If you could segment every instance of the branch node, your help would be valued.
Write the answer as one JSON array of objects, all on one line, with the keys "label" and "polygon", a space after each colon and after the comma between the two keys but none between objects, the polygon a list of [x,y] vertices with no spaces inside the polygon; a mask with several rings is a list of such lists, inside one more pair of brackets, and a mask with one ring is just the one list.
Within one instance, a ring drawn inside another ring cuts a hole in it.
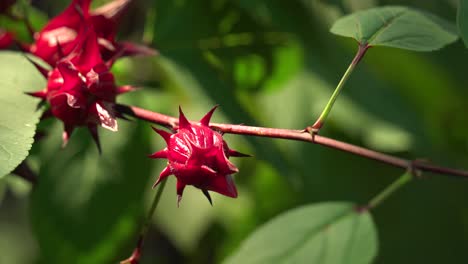
[{"label": "branch node", "polygon": [[420,179],[422,178],[422,170],[419,169],[418,166],[421,162],[424,162],[424,160],[420,159],[416,159],[414,160],[410,160],[408,163],[407,171],[415,178]]},{"label": "branch node", "polygon": [[312,143],[316,144],[315,139],[315,135],[317,135],[319,131],[319,129],[317,128],[312,127],[314,126],[310,126],[306,127],[303,131],[304,132],[306,132],[310,134],[311,136]]}]

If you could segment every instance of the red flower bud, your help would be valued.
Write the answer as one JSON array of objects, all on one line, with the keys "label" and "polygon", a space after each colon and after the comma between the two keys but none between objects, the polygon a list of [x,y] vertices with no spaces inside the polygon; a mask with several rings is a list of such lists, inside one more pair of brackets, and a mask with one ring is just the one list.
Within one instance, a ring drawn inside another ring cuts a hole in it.
[{"label": "red flower bud", "polygon": [[133,90],[129,86],[117,87],[114,81],[114,77],[100,57],[98,44],[94,31],[90,28],[87,34],[80,37],[77,46],[78,49],[71,52],[69,56],[60,61],[52,71],[48,72],[40,69],[48,78],[47,88],[41,91],[30,93],[30,95],[41,98],[50,104],[50,111],[52,115],[63,121],[64,125],[63,141],[65,146],[75,126],[87,126],[100,150],[100,146],[97,131],[98,125],[113,131],[117,131],[116,114],[113,109],[117,95]]},{"label": "red flower bud", "polygon": [[153,55],[157,53],[152,49],[134,44],[124,43],[119,43],[115,41],[115,36],[117,32],[117,18],[114,16],[120,15],[125,9],[130,1],[115,0],[99,9],[95,13],[91,14],[89,9],[91,0],[73,0],[71,4],[60,14],[50,20],[48,24],[39,32],[34,34],[35,43],[26,48],[30,52],[48,62],[51,66],[55,66],[58,61],[72,52],[75,48],[77,44],[79,35],[85,34],[91,24],[96,33],[102,59],[110,65],[119,57],[130,55]]},{"label": "red flower bud", "polygon": [[237,198],[237,191],[231,175],[238,172],[238,168],[227,159],[231,156],[245,157],[246,155],[230,149],[227,144],[223,139],[221,134],[213,130],[209,126],[209,122],[216,106],[200,120],[200,124],[193,124],[188,121],[179,107],[179,126],[176,134],[171,134],[165,131],[154,128],[153,129],[164,138],[167,144],[166,148],[151,155],[150,158],[164,158],[168,159],[168,165],[161,173],[153,188],[166,177],[173,175],[177,178],[177,187],[178,205],[180,202],[184,189],[186,185],[192,185],[200,189],[211,203],[211,198],[208,191],[213,191],[233,198]]}]

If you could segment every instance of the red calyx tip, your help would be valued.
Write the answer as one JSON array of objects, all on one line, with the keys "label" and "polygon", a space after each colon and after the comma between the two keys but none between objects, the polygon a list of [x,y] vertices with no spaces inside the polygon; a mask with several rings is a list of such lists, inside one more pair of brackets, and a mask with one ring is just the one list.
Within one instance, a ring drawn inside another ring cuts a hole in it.
[{"label": "red calyx tip", "polygon": [[191,125],[187,118],[185,116],[180,106],[179,107],[179,129],[190,129]]}]

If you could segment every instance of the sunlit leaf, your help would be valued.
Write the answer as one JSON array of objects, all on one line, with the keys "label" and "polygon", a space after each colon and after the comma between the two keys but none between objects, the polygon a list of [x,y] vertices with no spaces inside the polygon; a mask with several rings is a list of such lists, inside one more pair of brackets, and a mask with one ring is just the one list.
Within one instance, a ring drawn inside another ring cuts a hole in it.
[{"label": "sunlit leaf", "polygon": [[456,29],[452,24],[432,14],[407,7],[395,6],[387,6],[360,11],[346,16],[335,22],[330,31],[335,34],[356,39],[361,45],[380,46],[385,46],[418,51],[430,51],[439,49],[457,40],[458,36]]},{"label": "sunlit leaf", "polygon": [[329,202],[301,207],[285,213],[275,218],[261,227],[249,237],[233,255],[227,259],[226,264],[235,263],[320,263],[324,264],[355,263],[363,264],[372,262],[377,253],[377,234],[370,214],[366,212],[358,212],[353,204],[338,202]]},{"label": "sunlit leaf", "polygon": [[24,91],[31,91],[43,89],[45,86],[45,80],[31,63],[22,55],[18,53],[8,52],[0,52],[0,62],[9,62],[0,64],[0,164],[0,178],[13,170],[21,161],[25,159],[32,145],[37,122],[42,111],[36,111],[38,100],[25,94]]}]

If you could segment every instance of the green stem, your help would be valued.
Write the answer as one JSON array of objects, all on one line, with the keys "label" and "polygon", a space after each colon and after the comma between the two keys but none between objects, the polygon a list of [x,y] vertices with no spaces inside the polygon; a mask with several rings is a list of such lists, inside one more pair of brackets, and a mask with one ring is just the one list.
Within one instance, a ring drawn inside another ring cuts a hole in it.
[{"label": "green stem", "polygon": [[346,82],[355,68],[362,59],[369,47],[371,47],[366,44],[360,44],[357,52],[352,62],[348,67],[334,91],[327,104],[319,117],[312,127],[312,129],[316,131],[320,130],[328,116],[336,100],[344,86]]},{"label": "green stem", "polygon": [[410,181],[413,177],[412,173],[409,171],[407,171],[395,181],[384,189],[383,191],[370,200],[367,206],[367,209],[371,209],[374,208],[380,204],[392,194]]},{"label": "green stem", "polygon": [[144,225],[141,231],[141,237],[145,237],[150,225],[154,212],[159,202],[163,191],[167,181],[165,180],[163,180],[160,184],[160,185],[156,193],[149,211],[146,218]]},{"label": "green stem", "polygon": [[153,215],[156,208],[160,200],[163,191],[166,184],[167,180],[163,180],[160,184],[158,189],[156,193],[149,211],[146,218],[139,237],[137,243],[137,245],[132,253],[132,255],[128,258],[120,262],[120,264],[130,264],[139,263],[140,258],[144,240],[148,232]]}]

